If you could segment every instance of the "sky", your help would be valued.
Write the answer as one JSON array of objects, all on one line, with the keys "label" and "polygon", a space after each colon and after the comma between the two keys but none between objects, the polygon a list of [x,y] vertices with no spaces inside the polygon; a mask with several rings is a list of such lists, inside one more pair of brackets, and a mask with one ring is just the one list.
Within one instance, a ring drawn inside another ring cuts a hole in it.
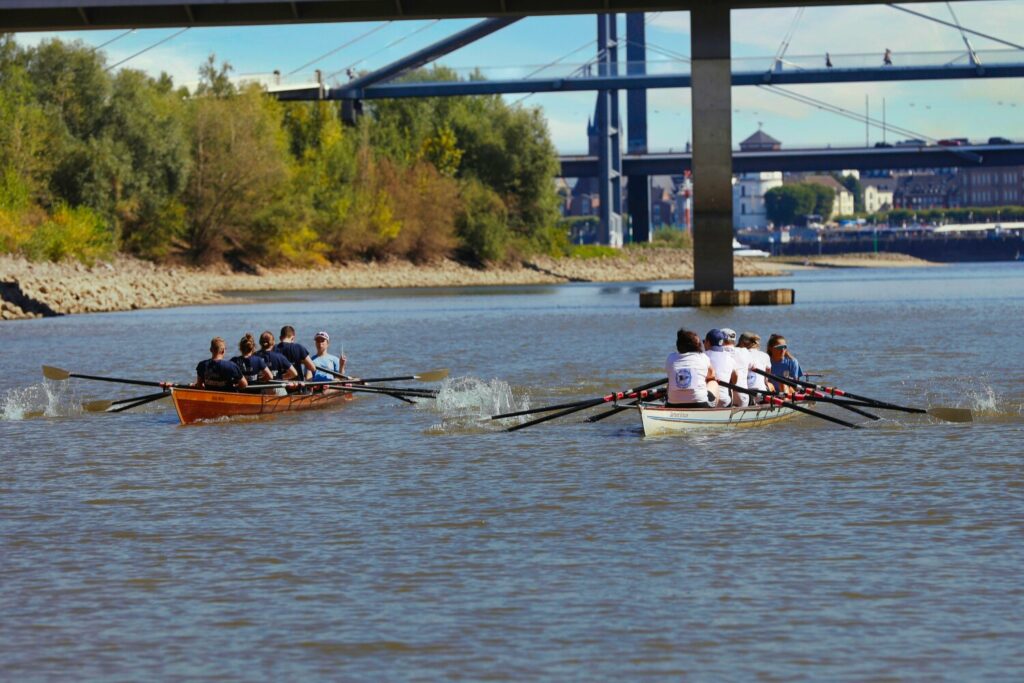
[{"label": "sky", "polygon": [[[475,20],[448,20],[207,28],[193,28],[117,67],[140,69],[154,75],[167,71],[179,85],[195,83],[199,66],[211,54],[231,64],[235,74],[288,73],[378,27],[376,31],[297,73],[296,79],[318,67],[326,73],[375,69],[473,24]],[[891,49],[895,65],[908,62],[941,64],[964,57],[966,50],[960,31],[881,5],[736,10],[732,14],[732,48],[737,70],[768,69],[788,33],[792,35],[784,59],[820,67],[828,51],[834,64],[880,65],[885,49]],[[1024,79],[974,79],[924,82],[789,85],[789,89],[863,114],[866,100],[872,116],[881,120],[884,101],[887,122],[931,138],[964,137],[981,140],[996,136],[1024,141]],[[468,71],[479,67],[491,79],[524,76],[534,69],[558,60],[563,75],[595,55],[596,21],[593,15],[526,18],[440,59],[437,63]],[[737,87],[733,89],[733,131],[734,145],[761,127],[788,147],[864,144],[865,124],[801,104],[756,87]],[[971,1],[967,2],[911,4],[908,8],[951,22],[951,10],[965,28],[1024,45],[1024,0]],[[570,93],[506,96],[507,101],[543,108],[554,143],[563,154],[586,151],[586,124],[594,109],[594,93]],[[682,150],[690,139],[690,93],[688,89],[648,90],[650,151]],[[647,14],[648,68],[662,72],[686,71],[691,42],[688,12],[663,12]],[[117,38],[103,48],[109,64],[115,64],[177,32],[177,28],[133,31],[102,31],[16,34],[17,41],[27,45],[55,37],[97,46]],[[1024,61],[1024,52],[979,36],[968,36],[983,62]],[[883,131],[873,128],[867,137],[870,145],[882,140]],[[620,15],[619,35],[625,45],[624,15]],[[890,142],[907,137],[890,131],[885,138]]]}]

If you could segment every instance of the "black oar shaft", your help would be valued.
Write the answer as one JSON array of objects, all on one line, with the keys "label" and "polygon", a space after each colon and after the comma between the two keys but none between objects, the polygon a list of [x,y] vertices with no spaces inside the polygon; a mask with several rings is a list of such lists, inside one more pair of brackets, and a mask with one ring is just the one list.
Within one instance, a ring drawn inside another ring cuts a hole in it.
[{"label": "black oar shaft", "polygon": [[[849,428],[860,429],[859,425],[816,411],[797,405],[795,401],[791,399],[785,399],[780,396],[776,395],[773,392],[769,394],[769,399],[774,405],[791,408],[797,411],[823,419]],[[733,390],[751,395],[755,395],[759,393],[766,393],[753,390],[747,389],[725,381],[719,380],[719,384]]]},{"label": "black oar shaft", "polygon": [[606,395],[602,397],[540,407],[491,416],[490,420],[494,420],[552,411],[588,407],[628,397],[633,394],[667,383],[668,379],[661,379],[626,391]]},{"label": "black oar shaft", "polygon": [[847,391],[823,386],[817,384],[796,379],[785,378],[754,368],[755,372],[769,379],[797,388],[808,388],[834,396],[842,396],[868,403],[873,407],[911,413],[924,414],[929,411],[923,409],[903,406],[851,393]]},{"label": "black oar shaft", "polygon": [[[638,399],[622,405],[618,405],[606,411],[587,418],[585,422],[592,423],[606,419],[628,409],[637,407],[643,400],[652,400],[664,396],[665,390],[655,390],[646,395],[643,395]],[[648,392],[640,392],[644,394]]]},{"label": "black oar shaft", "polygon": [[126,411],[148,403],[157,401],[170,396],[170,392],[162,392],[161,394],[148,396],[132,402],[126,403],[114,409],[106,411],[112,413],[116,413]]},{"label": "black oar shaft", "polygon": [[165,383],[150,381],[117,378],[94,376],[76,373],[69,373],[69,377],[92,380],[141,386],[161,387],[165,386]]},{"label": "black oar shaft", "polygon": [[651,388],[668,382],[667,377],[623,392],[618,392],[601,397],[584,401],[579,404],[549,415],[511,427],[505,430],[511,432],[554,419],[598,405],[625,398],[632,398]]},{"label": "black oar shaft", "polygon": [[860,426],[841,419],[800,406],[793,401],[775,398],[772,402],[781,407],[787,407],[806,414],[810,415],[853,429],[860,429]]}]

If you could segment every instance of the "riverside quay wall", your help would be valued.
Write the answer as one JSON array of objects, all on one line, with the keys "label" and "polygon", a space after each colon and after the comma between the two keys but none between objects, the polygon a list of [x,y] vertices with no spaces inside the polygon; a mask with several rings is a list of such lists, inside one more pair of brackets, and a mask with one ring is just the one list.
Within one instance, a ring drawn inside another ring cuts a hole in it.
[{"label": "riverside quay wall", "polygon": [[880,233],[877,237],[866,235],[818,241],[795,241],[774,244],[774,256],[802,256],[881,252],[899,253],[934,262],[976,262],[1024,260],[1024,235],[951,236],[906,236]]}]

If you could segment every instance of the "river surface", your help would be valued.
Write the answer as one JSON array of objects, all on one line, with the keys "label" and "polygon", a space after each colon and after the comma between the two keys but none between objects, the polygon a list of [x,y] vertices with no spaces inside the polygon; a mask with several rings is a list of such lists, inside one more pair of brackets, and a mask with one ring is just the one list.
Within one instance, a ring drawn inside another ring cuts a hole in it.
[{"label": "river surface", "polygon": [[[638,308],[638,291],[689,283],[609,284],[463,289],[273,293],[253,303],[41,319],[0,325],[0,680],[560,680],[1015,681],[1024,675],[1024,263],[908,269],[830,270],[740,282],[745,288],[795,287],[796,306],[703,310]],[[977,419],[966,425],[895,413],[856,432],[808,416],[763,429],[644,439],[633,411],[590,425],[573,416],[509,434],[485,417],[500,410],[586,398],[657,379],[679,326],[782,332],[804,368],[855,392],[912,405],[970,407]],[[215,334],[234,342],[246,331],[275,330],[290,323],[310,348],[314,331],[325,328],[356,374],[381,376],[450,367],[439,402],[412,406],[383,397],[365,396],[338,410],[181,427],[167,400],[117,415],[82,413],[81,400],[143,395],[153,390],[82,381],[42,382],[43,362],[81,373],[185,381]]]}]

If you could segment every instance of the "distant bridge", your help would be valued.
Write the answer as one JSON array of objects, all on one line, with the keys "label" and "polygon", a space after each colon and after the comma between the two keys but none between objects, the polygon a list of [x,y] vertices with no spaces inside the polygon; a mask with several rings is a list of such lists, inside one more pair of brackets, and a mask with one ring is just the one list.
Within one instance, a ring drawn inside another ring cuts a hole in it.
[{"label": "distant bridge", "polygon": [[[692,79],[687,61],[648,61],[644,63],[645,73],[628,73],[630,63],[625,64],[624,73],[613,75],[570,75],[539,78],[471,80],[431,82],[376,82],[362,87],[359,83],[333,85],[317,82],[313,75],[307,74],[302,81],[282,81],[272,74],[247,75],[244,79],[261,83],[278,99],[288,101],[315,100],[366,100],[399,98],[617,90],[639,90],[692,87]],[[978,63],[958,63],[954,61],[965,53],[936,52],[901,55],[908,64],[903,66],[863,65],[871,55],[831,55],[834,64],[853,63],[858,65],[827,68],[819,57],[794,57],[772,69],[751,69],[754,59],[735,60],[731,80],[733,86],[785,85],[853,82],[875,82],[1024,77],[1024,52],[1016,50],[977,51]],[[770,57],[755,60],[763,65],[771,62]]]},{"label": "distant bridge", "polygon": [[[982,167],[1024,165],[1024,144],[1005,145],[935,146],[907,146],[876,148],[861,148],[794,149],[771,151],[733,151],[732,171],[736,173],[767,171],[799,172],[808,171],[939,168],[956,167]],[[675,175],[691,169],[692,155],[687,153],[624,154],[622,158],[623,176]],[[597,177],[599,169],[597,156],[580,155],[576,156],[561,156],[561,177]]]}]

